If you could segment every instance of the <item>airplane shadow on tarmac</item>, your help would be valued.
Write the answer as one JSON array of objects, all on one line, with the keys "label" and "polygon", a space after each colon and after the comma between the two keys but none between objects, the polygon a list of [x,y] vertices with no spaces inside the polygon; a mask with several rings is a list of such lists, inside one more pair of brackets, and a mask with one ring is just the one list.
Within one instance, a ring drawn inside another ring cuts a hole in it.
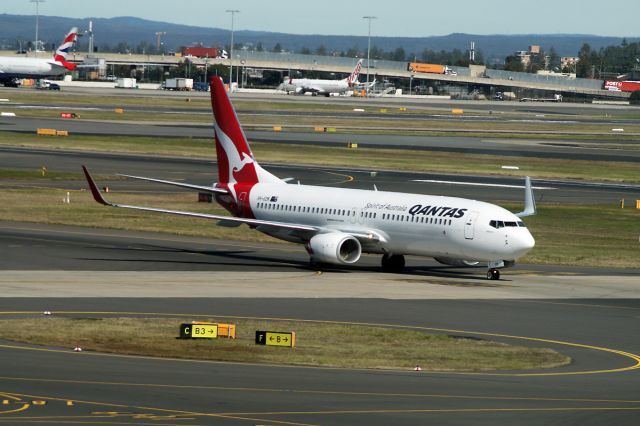
[{"label": "airplane shadow on tarmac", "polygon": [[[83,257],[76,260],[99,262],[133,263],[167,265],[175,265],[177,270],[184,270],[186,266],[192,268],[200,266],[204,268],[191,270],[202,270],[215,271],[216,266],[246,271],[259,271],[289,268],[300,271],[319,271],[329,273],[346,273],[369,272],[382,273],[379,265],[363,264],[345,266],[324,264],[320,265],[312,265],[308,260],[292,257],[271,255],[265,252],[260,252],[248,249],[236,250],[197,250],[172,247],[148,245],[142,245],[137,247],[117,248],[106,249],[121,252],[137,253],[141,256],[135,256],[115,258],[103,257]],[[457,267],[443,265],[406,266],[402,275],[456,279],[486,282],[484,267],[472,267],[463,270]],[[166,254],[183,255],[197,255],[210,257],[204,260],[192,260],[175,256],[166,256]],[[157,254],[160,256],[142,256],[144,254]]]}]

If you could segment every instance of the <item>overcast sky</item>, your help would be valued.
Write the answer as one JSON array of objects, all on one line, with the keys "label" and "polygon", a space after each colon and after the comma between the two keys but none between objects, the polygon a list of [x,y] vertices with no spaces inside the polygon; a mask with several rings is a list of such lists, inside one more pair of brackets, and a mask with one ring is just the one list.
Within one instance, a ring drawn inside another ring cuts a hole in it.
[{"label": "overcast sky", "polygon": [[[303,34],[367,35],[367,22],[362,17],[366,15],[378,16],[372,23],[372,36],[426,36],[456,33],[489,34],[532,34],[571,33],[639,37],[640,0],[617,0],[610,3],[592,0],[454,0],[442,1],[416,0],[384,1],[378,0],[356,1],[334,0],[282,0],[276,1],[250,0],[219,1],[215,0],[47,0],[39,6],[41,15],[76,17],[98,17],[133,16],[146,19],[198,26],[230,28],[230,16],[224,10],[231,9],[241,10],[236,16],[236,29],[255,30]],[[0,0],[0,13],[28,15],[35,14],[35,5],[28,0]]]}]

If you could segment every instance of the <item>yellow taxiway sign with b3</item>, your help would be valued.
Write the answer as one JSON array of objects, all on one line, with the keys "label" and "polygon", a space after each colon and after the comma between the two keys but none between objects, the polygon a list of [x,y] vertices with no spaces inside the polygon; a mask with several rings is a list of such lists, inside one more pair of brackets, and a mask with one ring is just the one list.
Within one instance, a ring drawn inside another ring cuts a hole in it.
[{"label": "yellow taxiway sign with b3", "polygon": [[181,324],[180,329],[180,338],[218,338],[218,324],[190,324]]}]

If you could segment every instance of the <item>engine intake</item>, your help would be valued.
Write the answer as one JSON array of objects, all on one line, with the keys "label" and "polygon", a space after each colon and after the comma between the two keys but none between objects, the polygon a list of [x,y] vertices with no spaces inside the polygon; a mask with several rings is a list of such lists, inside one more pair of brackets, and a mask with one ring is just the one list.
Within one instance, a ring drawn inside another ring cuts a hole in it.
[{"label": "engine intake", "polygon": [[311,238],[306,247],[311,257],[311,260],[315,262],[341,265],[344,264],[352,264],[356,262],[360,259],[362,252],[361,244],[355,237],[341,232],[331,232],[329,233],[319,234]]}]

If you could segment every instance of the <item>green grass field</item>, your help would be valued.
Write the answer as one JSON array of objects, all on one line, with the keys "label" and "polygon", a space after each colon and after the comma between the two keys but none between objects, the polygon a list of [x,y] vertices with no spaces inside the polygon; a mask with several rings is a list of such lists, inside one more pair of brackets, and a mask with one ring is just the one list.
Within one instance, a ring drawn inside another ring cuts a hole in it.
[{"label": "green grass field", "polygon": [[[16,319],[0,320],[0,338],[33,344],[62,347],[69,349],[80,346],[83,350],[135,355],[222,361],[351,368],[411,370],[416,364],[431,371],[485,371],[551,368],[569,364],[570,358],[551,349],[515,346],[486,340],[447,335],[436,335],[416,330],[316,322],[278,321],[223,318],[219,322],[236,324],[236,339],[194,340],[177,340],[179,324],[190,322],[187,318],[68,318],[48,317],[33,319]],[[255,330],[296,331],[296,347],[292,348],[255,345]]]},{"label": "green grass field", "polygon": [[[263,163],[289,163],[353,167],[377,170],[404,170],[409,171],[521,176],[528,175],[538,178],[550,178],[640,183],[640,176],[636,163],[576,160],[438,152],[420,150],[359,148],[353,149],[332,146],[267,143],[250,142],[256,158]],[[75,150],[133,153],[204,158],[215,158],[213,139],[106,136],[71,135],[67,137],[42,136],[0,131],[0,144],[6,145]],[[502,170],[501,165],[518,165],[520,170]]]}]

